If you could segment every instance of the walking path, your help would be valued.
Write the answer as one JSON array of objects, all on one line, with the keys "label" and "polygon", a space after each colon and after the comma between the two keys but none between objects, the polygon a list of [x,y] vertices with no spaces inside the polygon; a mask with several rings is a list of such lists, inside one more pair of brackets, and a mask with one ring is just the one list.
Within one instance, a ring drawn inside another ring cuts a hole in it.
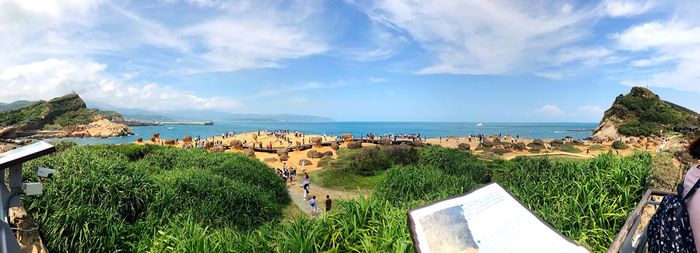
[{"label": "walking path", "polygon": [[[335,207],[337,202],[335,201],[342,199],[346,200],[356,198],[360,195],[356,193],[341,191],[324,188],[311,182],[309,189],[309,200],[312,196],[316,196],[318,211],[322,214],[325,210],[325,205],[326,195],[329,195],[333,202],[333,207]],[[288,184],[287,187],[291,198],[294,204],[295,204],[305,213],[310,216],[312,216],[311,207],[308,200],[305,200],[303,194],[303,188],[299,186],[299,181],[297,181],[292,184]]]}]

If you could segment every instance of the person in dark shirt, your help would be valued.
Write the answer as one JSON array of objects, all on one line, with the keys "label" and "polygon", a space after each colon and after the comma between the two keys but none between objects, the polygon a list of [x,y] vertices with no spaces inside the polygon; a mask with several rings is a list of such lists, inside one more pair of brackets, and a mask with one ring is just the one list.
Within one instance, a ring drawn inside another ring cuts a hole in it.
[{"label": "person in dark shirt", "polygon": [[325,201],[325,211],[328,212],[331,210],[332,202],[332,201],[329,196],[330,195],[326,195],[327,199]]}]

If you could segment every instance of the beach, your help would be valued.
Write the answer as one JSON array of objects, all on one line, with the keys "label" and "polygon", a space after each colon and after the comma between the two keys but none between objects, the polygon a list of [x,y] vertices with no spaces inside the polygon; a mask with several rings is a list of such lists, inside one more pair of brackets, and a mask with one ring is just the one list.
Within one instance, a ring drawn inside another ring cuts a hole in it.
[{"label": "beach", "polygon": [[[362,142],[362,147],[371,147],[378,146],[380,142],[385,141],[385,145],[398,145],[402,143],[416,146],[433,145],[456,149],[468,150],[473,154],[488,159],[512,159],[519,156],[555,156],[575,158],[591,158],[601,154],[611,152],[617,155],[627,156],[637,151],[656,152],[661,146],[666,145],[666,138],[647,138],[625,137],[613,140],[558,138],[540,139],[507,135],[496,135],[486,136],[482,135],[437,137],[418,139],[413,134],[411,138],[385,138],[364,136],[364,138],[348,134],[341,136],[332,136],[313,134],[305,134],[300,131],[287,131],[275,132],[261,131],[238,133],[229,132],[190,141],[183,141],[184,138],[168,139],[155,138],[135,143],[142,144],[166,145],[178,147],[196,147],[205,148],[214,152],[233,152],[246,154],[259,160],[273,168],[293,167],[303,171],[311,172],[320,169],[317,162],[323,157],[337,158],[337,151],[332,148],[331,143],[337,143],[339,148],[348,148],[348,142]],[[617,149],[612,146],[615,141],[619,141],[625,144],[626,148]],[[317,152],[325,155],[318,157],[310,157],[309,152]],[[285,154],[284,160],[280,152]],[[343,139],[347,136],[352,136],[348,139]]]}]

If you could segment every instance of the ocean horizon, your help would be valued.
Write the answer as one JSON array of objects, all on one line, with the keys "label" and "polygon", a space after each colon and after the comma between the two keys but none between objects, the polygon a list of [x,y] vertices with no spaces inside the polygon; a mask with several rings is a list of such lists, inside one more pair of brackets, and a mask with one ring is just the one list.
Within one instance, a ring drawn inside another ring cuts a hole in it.
[{"label": "ocean horizon", "polygon": [[353,134],[358,137],[366,134],[373,133],[380,136],[386,134],[421,134],[421,137],[429,138],[455,136],[465,136],[473,134],[495,135],[499,134],[543,139],[571,137],[581,139],[591,136],[592,130],[596,128],[598,123],[552,122],[526,122],[521,123],[509,122],[249,122],[215,121],[213,125],[172,125],[168,124],[159,126],[138,126],[130,127],[135,134],[131,136],[108,138],[72,138],[50,139],[72,141],[82,145],[97,144],[118,144],[134,142],[138,138],[149,139],[153,133],[159,133],[161,138],[168,139],[182,139],[185,135],[204,138],[219,135],[228,132],[234,132],[238,133],[262,130],[272,130],[283,129],[303,131],[308,134],[315,134],[332,136],[347,133]]}]

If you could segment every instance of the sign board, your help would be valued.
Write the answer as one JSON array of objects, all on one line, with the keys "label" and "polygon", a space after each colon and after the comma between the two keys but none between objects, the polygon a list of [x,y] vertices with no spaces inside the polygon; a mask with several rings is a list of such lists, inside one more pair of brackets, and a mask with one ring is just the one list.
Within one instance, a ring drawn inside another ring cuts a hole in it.
[{"label": "sign board", "polygon": [[0,154],[0,169],[11,167],[36,158],[55,152],[55,147],[52,145],[44,141],[40,141],[35,143],[17,148]]},{"label": "sign board", "polygon": [[477,253],[516,252],[590,253],[590,250],[566,238],[555,230],[529,210],[498,184],[492,183],[467,194],[410,210],[408,216],[412,239],[417,252],[429,253],[434,252],[468,252]]}]

